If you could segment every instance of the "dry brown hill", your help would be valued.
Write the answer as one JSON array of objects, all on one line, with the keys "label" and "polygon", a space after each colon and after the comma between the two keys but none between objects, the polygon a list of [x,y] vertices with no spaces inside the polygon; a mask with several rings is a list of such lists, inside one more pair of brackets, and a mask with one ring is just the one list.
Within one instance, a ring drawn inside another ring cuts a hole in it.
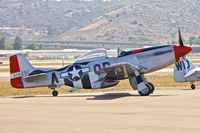
[{"label": "dry brown hill", "polygon": [[84,26],[74,31],[67,33],[65,33],[58,37],[63,40],[78,40],[101,41],[109,41],[132,42],[148,42],[152,40],[154,42],[160,42],[164,43],[169,41],[176,40],[177,30],[177,26],[181,27],[185,39],[188,39],[189,36],[195,36],[200,35],[200,0],[146,0],[146,1],[130,4],[109,13],[97,19],[92,23]]},{"label": "dry brown hill", "polygon": [[14,36],[18,35],[22,36],[24,40],[31,39],[54,39],[58,35],[65,32],[73,31],[84,25],[91,23],[95,19],[109,12],[117,9],[123,6],[127,2],[112,2],[108,3],[104,2],[85,2],[76,0],[72,1],[68,1],[38,0],[20,0],[16,1],[12,0],[0,0],[0,36]]}]

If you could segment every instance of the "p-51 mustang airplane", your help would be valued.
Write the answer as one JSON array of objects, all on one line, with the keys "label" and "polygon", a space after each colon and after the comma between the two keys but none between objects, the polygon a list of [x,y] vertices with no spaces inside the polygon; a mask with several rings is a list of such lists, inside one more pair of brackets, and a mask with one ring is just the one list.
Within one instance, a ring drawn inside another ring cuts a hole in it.
[{"label": "p-51 mustang airplane", "polygon": [[179,46],[175,45],[166,45],[150,47],[146,48],[142,48],[129,51],[123,51],[119,52],[117,57],[107,57],[106,49],[98,49],[90,52],[84,56],[83,56],[70,65],[59,69],[54,69],[36,68],[31,65],[24,56],[23,54],[17,54],[10,57],[10,81],[12,86],[16,88],[26,88],[35,87],[46,86],[53,90],[52,93],[53,97],[58,95],[58,91],[54,89],[62,85],[70,86],[74,89],[71,90],[86,89],[93,89],[104,88],[114,86],[118,84],[120,80],[129,79],[131,85],[133,89],[138,91],[141,96],[147,96],[153,92],[154,88],[153,84],[149,83],[144,76],[144,74],[152,72],[161,69],[179,61],[180,57],[187,54],[192,50],[191,47],[183,45],[181,37],[180,30],[179,31]]},{"label": "p-51 mustang airplane", "polygon": [[197,81],[200,81],[200,68],[196,66],[191,62],[188,60],[187,60],[185,56],[183,56],[180,61],[175,64],[174,67],[174,80],[177,82],[190,82],[191,84],[191,89],[195,89],[196,87],[194,83]]}]

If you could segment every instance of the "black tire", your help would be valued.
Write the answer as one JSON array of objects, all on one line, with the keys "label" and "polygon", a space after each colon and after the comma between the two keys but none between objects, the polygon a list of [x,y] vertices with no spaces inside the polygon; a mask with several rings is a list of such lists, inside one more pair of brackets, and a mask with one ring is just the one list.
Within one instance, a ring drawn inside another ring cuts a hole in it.
[{"label": "black tire", "polygon": [[193,84],[191,86],[192,91],[193,90],[197,87]]},{"label": "black tire", "polygon": [[149,86],[147,86],[147,88],[141,91],[139,91],[140,96],[149,96],[151,90]]},{"label": "black tire", "polygon": [[58,91],[54,90],[53,92],[52,90],[52,94],[55,98],[58,94]]},{"label": "black tire", "polygon": [[149,82],[147,82],[150,87],[150,94],[154,92],[155,88],[153,84]]}]

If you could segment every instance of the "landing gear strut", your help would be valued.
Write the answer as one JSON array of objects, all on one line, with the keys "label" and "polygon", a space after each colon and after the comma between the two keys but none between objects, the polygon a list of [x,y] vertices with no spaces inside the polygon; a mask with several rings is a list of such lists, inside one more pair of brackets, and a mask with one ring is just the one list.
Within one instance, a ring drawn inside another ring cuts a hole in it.
[{"label": "landing gear strut", "polygon": [[147,96],[151,94],[152,92],[153,94],[154,89],[154,85],[151,83],[147,82],[146,87],[147,85],[147,88],[141,91],[139,91],[139,94],[142,96]]},{"label": "landing gear strut", "polygon": [[191,88],[193,91],[196,87],[194,84],[191,84]]}]

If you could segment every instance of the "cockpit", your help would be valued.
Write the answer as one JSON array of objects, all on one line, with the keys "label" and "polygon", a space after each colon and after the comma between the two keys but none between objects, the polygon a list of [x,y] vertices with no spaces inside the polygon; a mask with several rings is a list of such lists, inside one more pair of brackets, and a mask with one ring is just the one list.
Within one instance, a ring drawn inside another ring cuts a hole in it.
[{"label": "cockpit", "polygon": [[119,48],[114,50],[109,50],[107,51],[106,49],[102,48],[97,48],[99,49],[95,49],[78,58],[74,61],[77,63],[89,62],[94,61],[101,60],[109,58],[118,57],[120,57],[126,54],[126,51],[123,50]]},{"label": "cockpit", "polygon": [[108,58],[107,56],[107,52],[106,49],[102,48],[97,49],[93,50],[86,54],[76,59],[75,62],[78,63],[92,61],[102,60]]}]

